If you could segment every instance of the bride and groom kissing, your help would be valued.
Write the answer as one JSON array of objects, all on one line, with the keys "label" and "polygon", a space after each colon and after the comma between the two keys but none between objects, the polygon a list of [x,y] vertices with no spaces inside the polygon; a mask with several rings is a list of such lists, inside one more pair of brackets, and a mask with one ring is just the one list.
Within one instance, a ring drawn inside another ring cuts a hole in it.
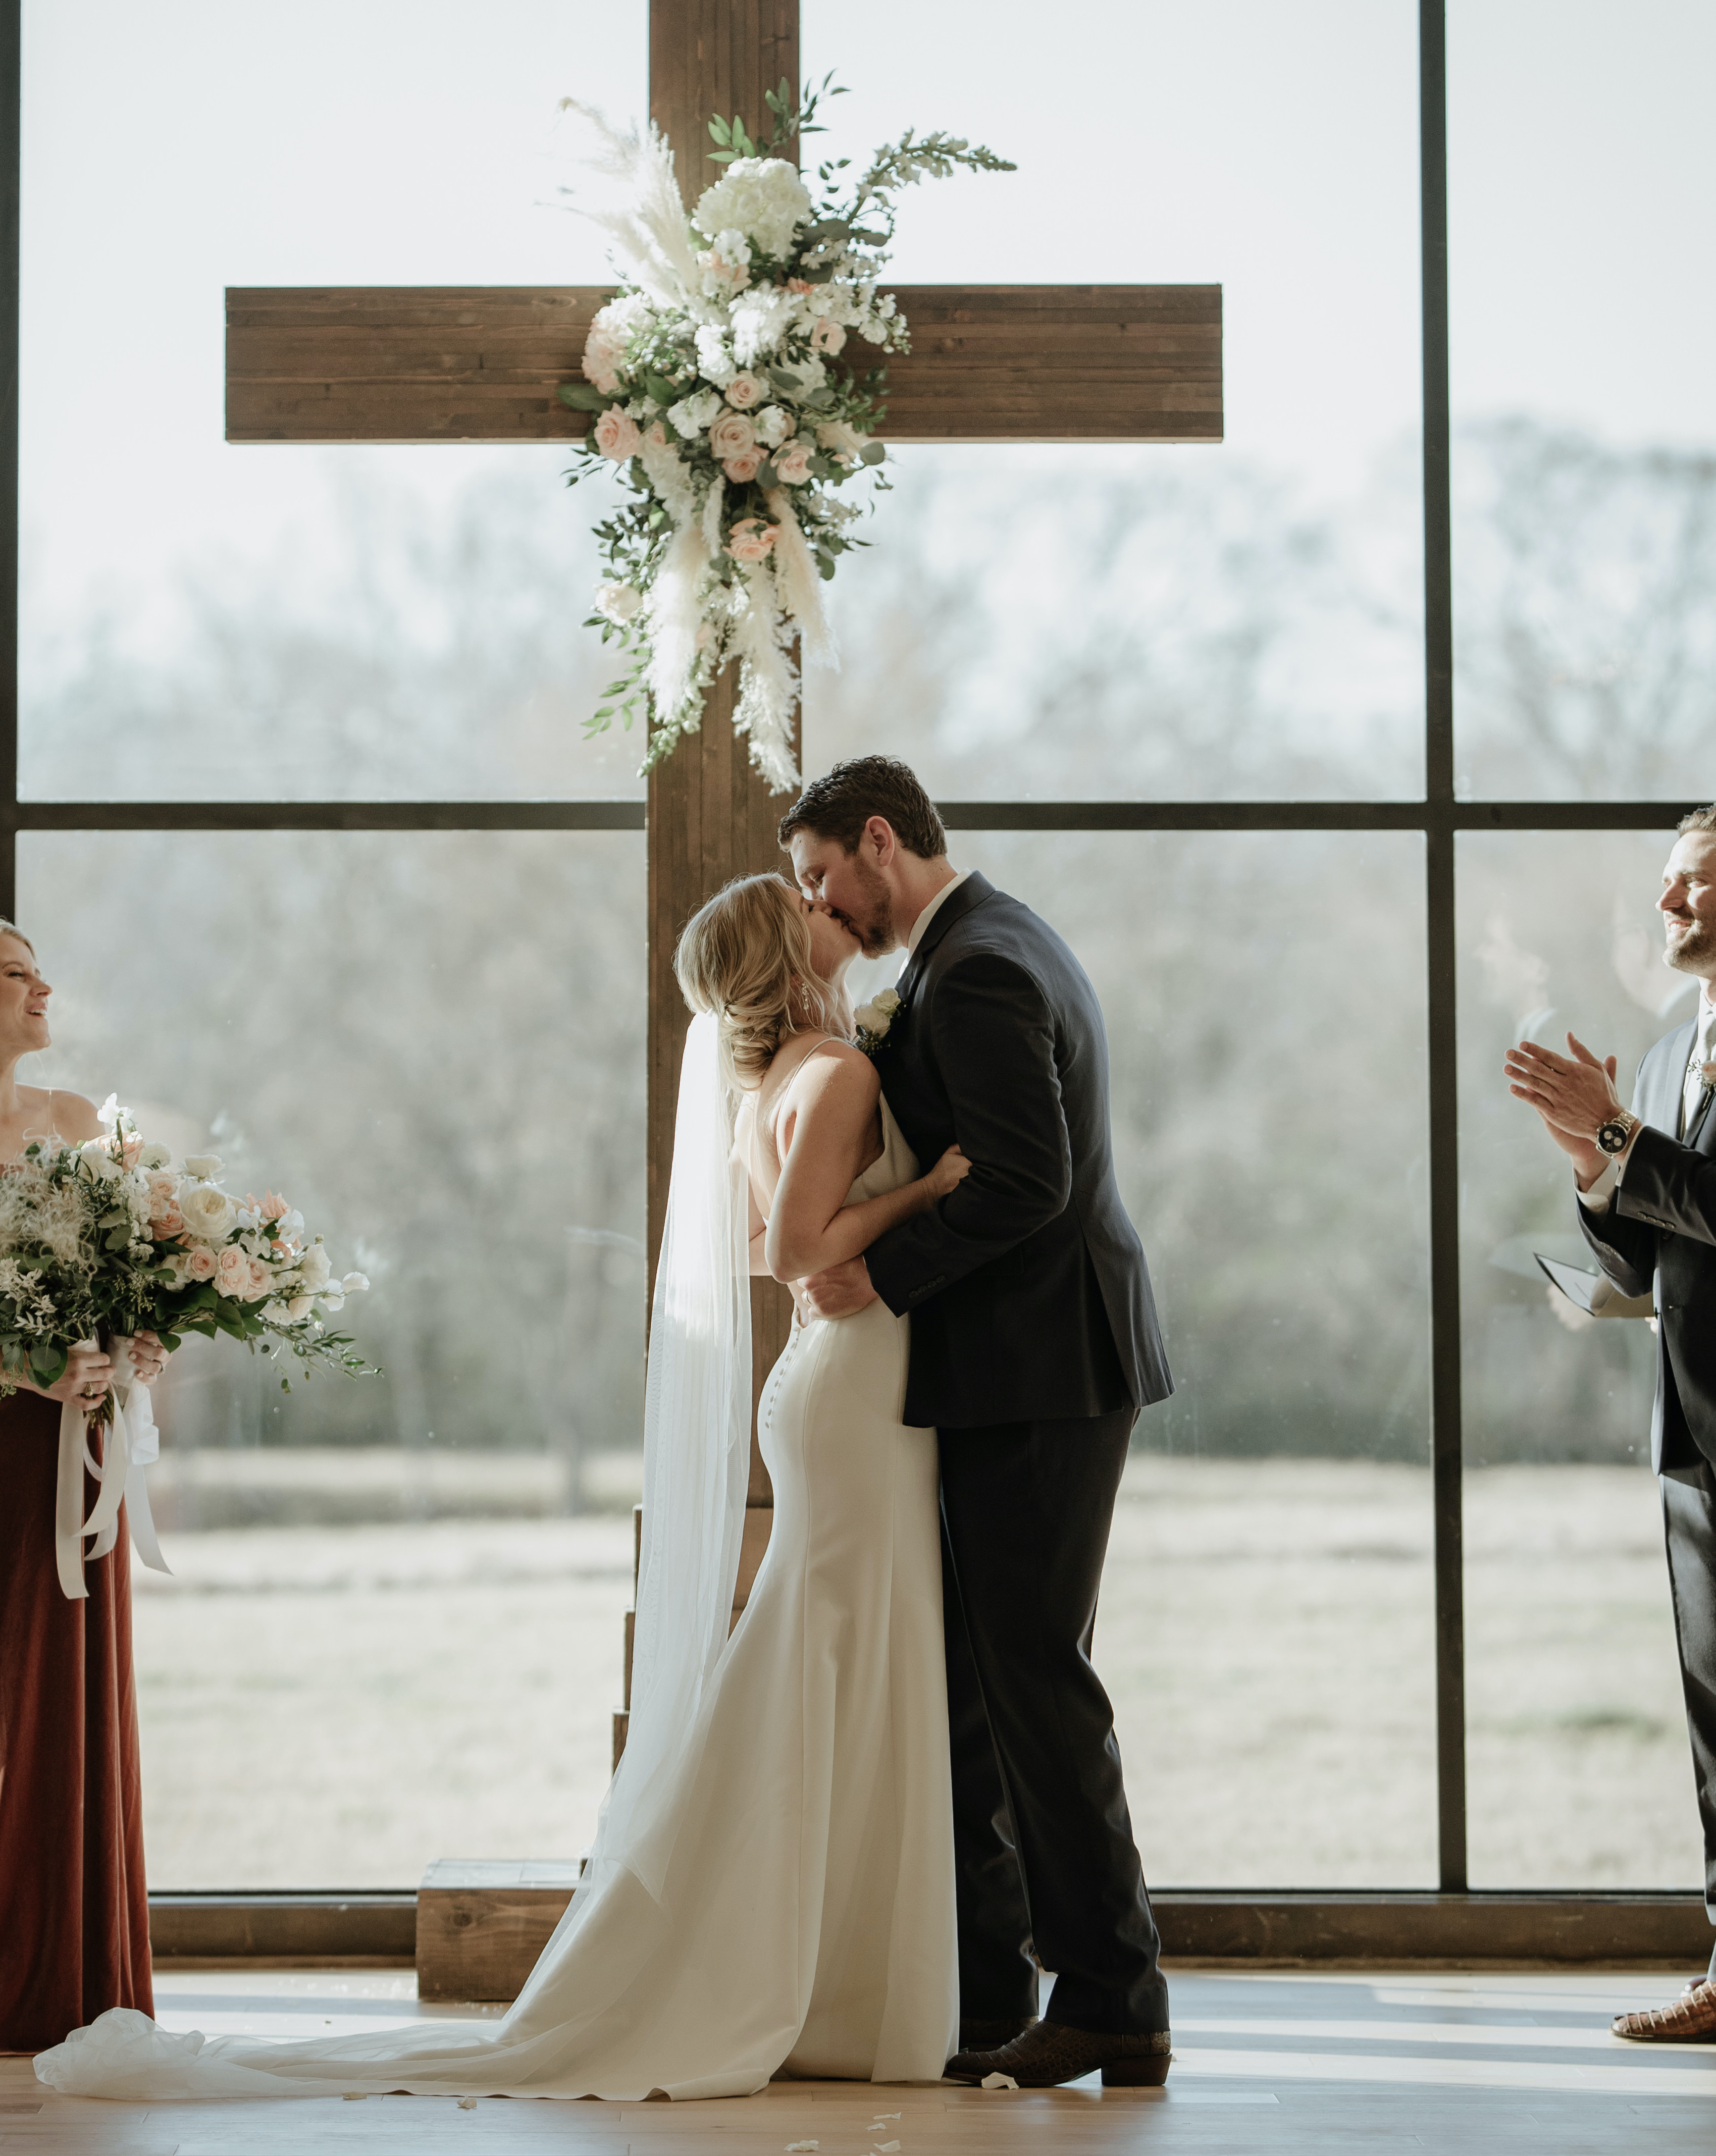
[{"label": "bride and groom kissing", "polygon": [[[1089,1655],[1109,1522],[1137,1413],[1171,1390],[1141,1245],[1120,1201],[1112,1160],[1107,1041],[1094,989],[1065,942],[1024,904],[949,864],[941,819],[904,763],[869,756],[809,783],[779,825],[794,875],[742,877],[711,898],[683,932],[674,963],[693,1018],[681,1075],[672,1183],[655,1290],[646,1390],[645,1517],[629,1737],[573,1902],[502,2023],[469,2033],[430,2025],[304,2043],[172,2034],[117,2009],[37,2061],[42,2078],[69,2093],[115,2096],[407,2092],[691,2098],[753,2093],[773,2077],[1057,2084],[1099,2070],[1108,2085],[1159,2085],[1169,2066],[1168,1998],[1107,1697]],[[756,1412],[775,1505],[768,1553],[729,1637],[750,1442],[749,1273],[792,1281],[798,1316]],[[853,1047],[849,966],[903,946],[907,953],[886,1030]],[[1038,2019],[1040,1969],[1054,1973],[1046,2018]]]}]

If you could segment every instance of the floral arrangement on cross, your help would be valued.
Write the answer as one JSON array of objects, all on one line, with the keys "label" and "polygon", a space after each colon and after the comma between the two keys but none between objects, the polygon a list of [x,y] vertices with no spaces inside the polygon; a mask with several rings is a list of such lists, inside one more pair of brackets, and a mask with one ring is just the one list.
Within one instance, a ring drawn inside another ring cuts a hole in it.
[{"label": "floral arrangement on cross", "polygon": [[989,149],[937,131],[884,146],[854,179],[848,158],[821,165],[814,196],[784,148],[812,131],[819,99],[845,94],[830,78],[795,100],[788,80],[766,96],[772,123],[759,145],[738,117],[711,119],[712,161],[727,167],[687,215],[674,173],[671,147],[658,130],[619,136],[591,109],[563,100],[598,129],[604,147],[596,167],[625,183],[631,199],[622,211],[588,212],[616,241],[623,289],[594,318],[583,357],[583,382],[560,386],[561,401],[595,418],[569,482],[616,467],[632,499],[596,528],[609,572],[588,624],[623,650],[627,665],[585,726],[587,737],[648,707],[646,773],[700,726],[709,687],[730,662],[740,667],[733,722],[773,790],[798,786],[792,728],[799,690],[794,640],[810,664],[839,664],[819,591],[845,552],[866,543],[852,530],[866,511],[842,491],[858,478],[884,491],[885,367],[856,372],[840,357],[850,338],[885,352],[908,350],[908,326],[893,297],[879,292],[901,188],[962,169],[1015,170]]}]

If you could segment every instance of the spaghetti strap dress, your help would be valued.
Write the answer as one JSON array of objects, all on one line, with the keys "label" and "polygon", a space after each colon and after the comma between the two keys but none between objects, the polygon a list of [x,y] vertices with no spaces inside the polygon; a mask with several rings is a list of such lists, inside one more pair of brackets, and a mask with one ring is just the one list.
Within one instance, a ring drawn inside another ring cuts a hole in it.
[{"label": "spaghetti strap dress", "polygon": [[[136,1688],[132,1662],[130,1548],[123,1514],[113,1552],[85,1564],[87,1599],[69,1600],[58,1579],[54,1540],[60,1409],[57,1403],[23,1389],[0,1401],[0,2051],[38,2051],[116,2006],[152,2010]],[[85,1476],[85,1517],[95,1502],[97,1484]],[[98,1452],[102,1436],[92,1430],[89,1445]]]}]

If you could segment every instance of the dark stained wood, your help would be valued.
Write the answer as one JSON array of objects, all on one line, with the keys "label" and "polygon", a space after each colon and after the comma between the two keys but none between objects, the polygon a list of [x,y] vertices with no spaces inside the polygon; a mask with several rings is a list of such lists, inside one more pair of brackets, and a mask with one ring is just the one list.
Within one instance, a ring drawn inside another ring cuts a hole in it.
[{"label": "dark stained wood", "polygon": [[[521,441],[579,439],[588,420],[557,403],[557,384],[579,378],[583,342],[605,288],[231,289],[228,299],[227,439],[233,442]],[[863,368],[883,360],[891,377],[885,438],[893,441],[1066,440],[1218,441],[1222,435],[1221,294],[1220,286],[936,286],[894,288],[913,332],[912,353],[885,356],[855,344],[845,356]]]}]

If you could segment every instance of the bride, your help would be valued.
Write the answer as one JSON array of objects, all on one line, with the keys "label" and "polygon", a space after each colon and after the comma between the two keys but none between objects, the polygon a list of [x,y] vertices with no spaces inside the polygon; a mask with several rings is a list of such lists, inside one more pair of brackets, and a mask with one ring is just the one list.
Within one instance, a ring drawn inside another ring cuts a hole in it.
[{"label": "bride", "polygon": [[875,1067],[847,1042],[852,1015],[842,979],[860,944],[837,918],[773,875],[729,883],[687,926],[674,963],[693,1018],[682,1070],[670,1195],[655,1293],[646,1391],[644,1523],[629,1736],[577,1893],[514,2006],[493,2030],[454,2034],[435,2025],[306,2042],[169,2034],[141,2013],[116,2008],[36,2060],[38,2075],[63,2093],[136,2099],[372,2091],[629,2099],[752,2094],[775,2076],[938,2081],[958,2033],[958,1986],[934,1432],[902,1424],[909,1324],[878,1301],[843,1320],[797,1320],[758,1408],[758,1440],[774,1486],[772,1537],[746,1609],[728,1637],[748,1470],[751,1383],[748,1272],[799,1280],[856,1255],[887,1228],[937,1204],[969,1169],[954,1147],[922,1177],[881,1099]]}]

